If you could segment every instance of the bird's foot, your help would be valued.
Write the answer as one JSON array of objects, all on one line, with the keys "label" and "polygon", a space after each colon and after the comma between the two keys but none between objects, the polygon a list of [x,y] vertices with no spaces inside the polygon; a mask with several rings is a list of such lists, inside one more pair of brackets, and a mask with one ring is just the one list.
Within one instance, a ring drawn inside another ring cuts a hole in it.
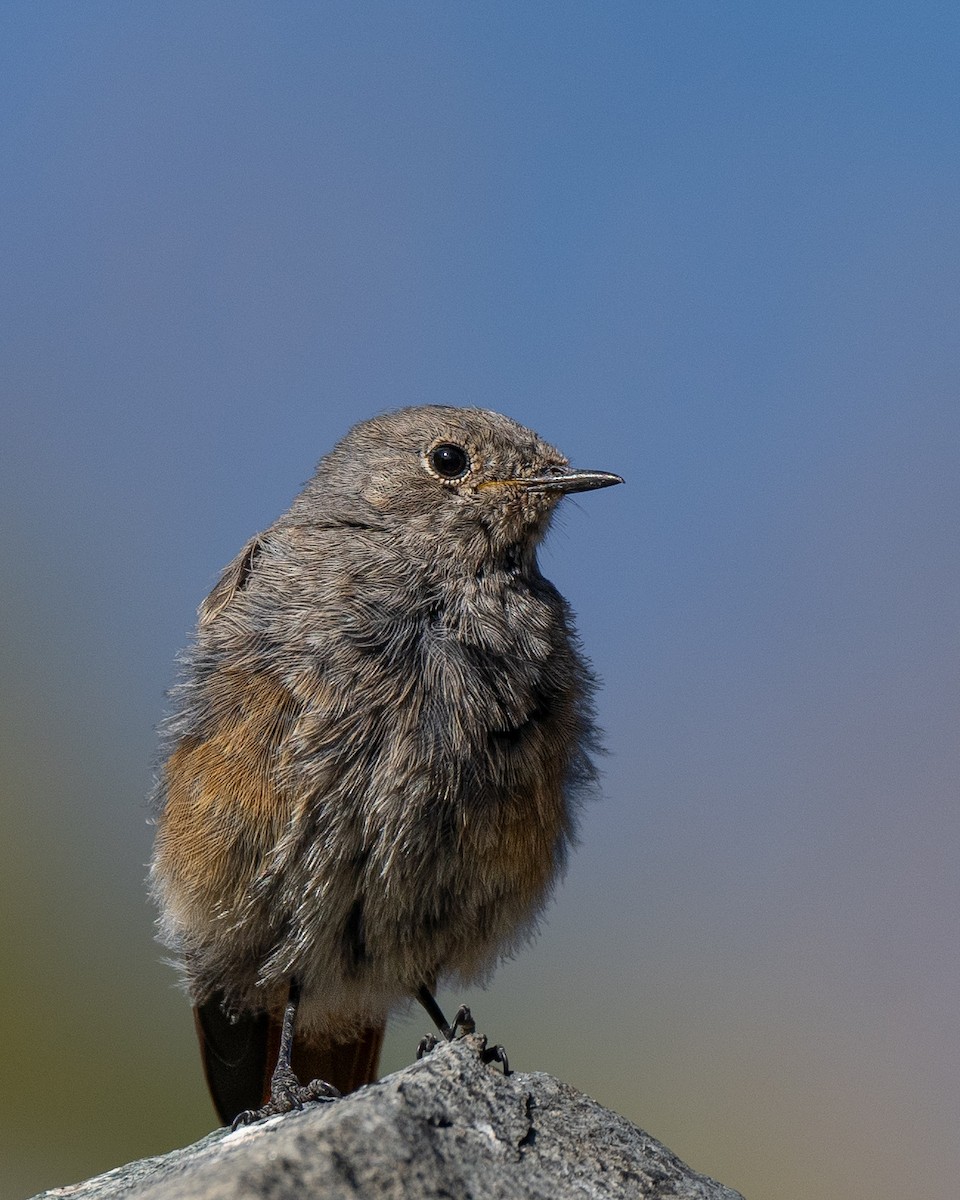
[{"label": "bird's foot", "polygon": [[341,1094],[336,1088],[322,1080],[316,1079],[307,1084],[302,1084],[292,1070],[279,1068],[272,1077],[270,1098],[261,1108],[244,1110],[234,1118],[231,1127],[234,1130],[272,1116],[302,1109],[304,1104],[312,1102],[327,1102],[341,1098]]},{"label": "bird's foot", "polygon": [[[440,1027],[446,1041],[450,1042],[459,1037],[476,1033],[476,1023],[468,1006],[460,1005],[451,1024]],[[486,1037],[481,1035],[480,1059],[484,1064],[499,1062],[505,1076],[511,1073],[507,1054],[505,1048],[498,1044],[488,1046]],[[421,1059],[441,1042],[435,1035],[430,1034],[421,1039],[416,1052],[417,1061]]]}]

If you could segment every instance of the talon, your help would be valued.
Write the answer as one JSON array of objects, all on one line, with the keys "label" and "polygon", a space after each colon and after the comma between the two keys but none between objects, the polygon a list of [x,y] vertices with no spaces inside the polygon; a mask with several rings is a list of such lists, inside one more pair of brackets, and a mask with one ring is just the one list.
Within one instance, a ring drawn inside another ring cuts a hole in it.
[{"label": "talon", "polygon": [[302,1099],[312,1101],[330,1101],[343,1098],[343,1094],[334,1086],[321,1079],[315,1079],[302,1088]]},{"label": "talon", "polygon": [[504,1076],[509,1076],[511,1072],[507,1055],[505,1048],[499,1044],[489,1047],[484,1047],[480,1054],[481,1060],[484,1064],[496,1062],[500,1063]]},{"label": "talon", "polygon": [[430,1034],[423,1037],[419,1042],[416,1053],[416,1057],[419,1062],[426,1054],[430,1052],[439,1044],[438,1040],[434,1035]]},{"label": "talon", "polygon": [[457,1036],[459,1030],[464,1034],[472,1034],[476,1032],[476,1024],[468,1005],[461,1005],[456,1012],[451,1028],[451,1035],[450,1040]]},{"label": "talon", "polygon": [[234,1120],[231,1126],[232,1130],[273,1116],[295,1111],[302,1111],[306,1102],[331,1102],[340,1098],[342,1094],[333,1086],[318,1078],[305,1085],[299,1084],[295,1079],[293,1083],[284,1080],[274,1080],[270,1097],[259,1110],[244,1110]]}]

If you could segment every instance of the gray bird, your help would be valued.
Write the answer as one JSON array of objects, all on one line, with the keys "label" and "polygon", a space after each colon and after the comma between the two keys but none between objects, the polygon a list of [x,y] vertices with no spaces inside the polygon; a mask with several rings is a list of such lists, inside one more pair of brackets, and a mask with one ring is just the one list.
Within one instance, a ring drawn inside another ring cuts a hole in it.
[{"label": "gray bird", "polygon": [[561,496],[623,482],[616,474],[573,470],[560,452],[509,418],[487,410],[440,406],[407,408],[356,425],[324,459],[288,512],[243,547],[202,606],[166,730],[169,753],[156,793],[157,831],[151,876],[162,939],[179,957],[195,1010],[208,1082],[222,1120],[251,1118],[373,1081],[387,1014],[410,997],[418,997],[446,1037],[453,1033],[432,996],[439,980],[478,981],[529,936],[575,837],[578,798],[594,779],[593,677],[579,649],[568,604],[538,570],[537,549]]}]

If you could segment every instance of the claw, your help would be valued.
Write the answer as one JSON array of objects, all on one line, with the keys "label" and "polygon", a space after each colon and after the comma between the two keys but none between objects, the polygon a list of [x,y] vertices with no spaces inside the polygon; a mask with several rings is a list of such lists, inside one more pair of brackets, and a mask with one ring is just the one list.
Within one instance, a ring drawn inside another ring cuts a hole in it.
[{"label": "claw", "polygon": [[248,1125],[272,1116],[303,1109],[305,1103],[316,1102],[328,1102],[341,1098],[341,1093],[331,1085],[318,1078],[303,1086],[294,1078],[292,1082],[275,1078],[272,1084],[270,1098],[260,1109],[254,1110],[250,1109],[242,1111],[232,1122],[231,1129],[235,1131],[238,1127]]},{"label": "claw", "polygon": [[500,1043],[489,1047],[485,1046],[481,1052],[481,1061],[485,1064],[496,1062],[500,1063],[504,1076],[509,1076],[511,1072],[507,1055],[505,1048]]},{"label": "claw", "polygon": [[[476,1024],[468,1005],[461,1005],[456,1012],[452,1024],[448,1024],[429,987],[425,984],[418,989],[416,996],[446,1041],[453,1041],[457,1036],[475,1034]],[[496,1062],[501,1064],[505,1076],[511,1073],[505,1048],[499,1044],[488,1047],[484,1037],[481,1052],[481,1059],[485,1064]],[[438,1040],[433,1034],[421,1040],[417,1050],[417,1060],[421,1058],[438,1044]]]},{"label": "claw", "polygon": [[416,1059],[419,1061],[439,1044],[439,1040],[434,1035],[430,1034],[423,1037],[419,1042],[416,1053]]},{"label": "claw", "polygon": [[450,1040],[457,1035],[459,1031],[465,1034],[471,1034],[476,1032],[476,1024],[468,1005],[461,1005],[455,1014],[451,1028],[451,1035]]}]

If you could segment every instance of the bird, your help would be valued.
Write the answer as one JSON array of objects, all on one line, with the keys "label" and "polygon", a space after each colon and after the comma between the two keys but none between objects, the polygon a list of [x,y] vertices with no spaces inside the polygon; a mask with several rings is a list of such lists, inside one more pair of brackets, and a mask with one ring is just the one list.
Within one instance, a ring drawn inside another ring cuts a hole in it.
[{"label": "bird", "polygon": [[287,512],[242,547],[199,609],[196,632],[182,658],[163,732],[165,759],[154,792],[155,841],[148,882],[158,909],[158,937],[173,953],[191,999],[207,1082],[220,1119],[237,1124],[343,1094],[375,1080],[387,1016],[418,999],[444,1037],[474,1026],[467,1008],[449,1024],[434,997],[438,984],[485,982],[497,964],[529,939],[575,842],[581,803],[596,787],[599,743],[594,711],[596,679],[581,649],[570,606],[539,570],[537,552],[560,498],[624,482],[617,474],[572,468],[564,454],[509,417],[487,409],[430,404],[393,410],[357,424],[327,454]]}]

